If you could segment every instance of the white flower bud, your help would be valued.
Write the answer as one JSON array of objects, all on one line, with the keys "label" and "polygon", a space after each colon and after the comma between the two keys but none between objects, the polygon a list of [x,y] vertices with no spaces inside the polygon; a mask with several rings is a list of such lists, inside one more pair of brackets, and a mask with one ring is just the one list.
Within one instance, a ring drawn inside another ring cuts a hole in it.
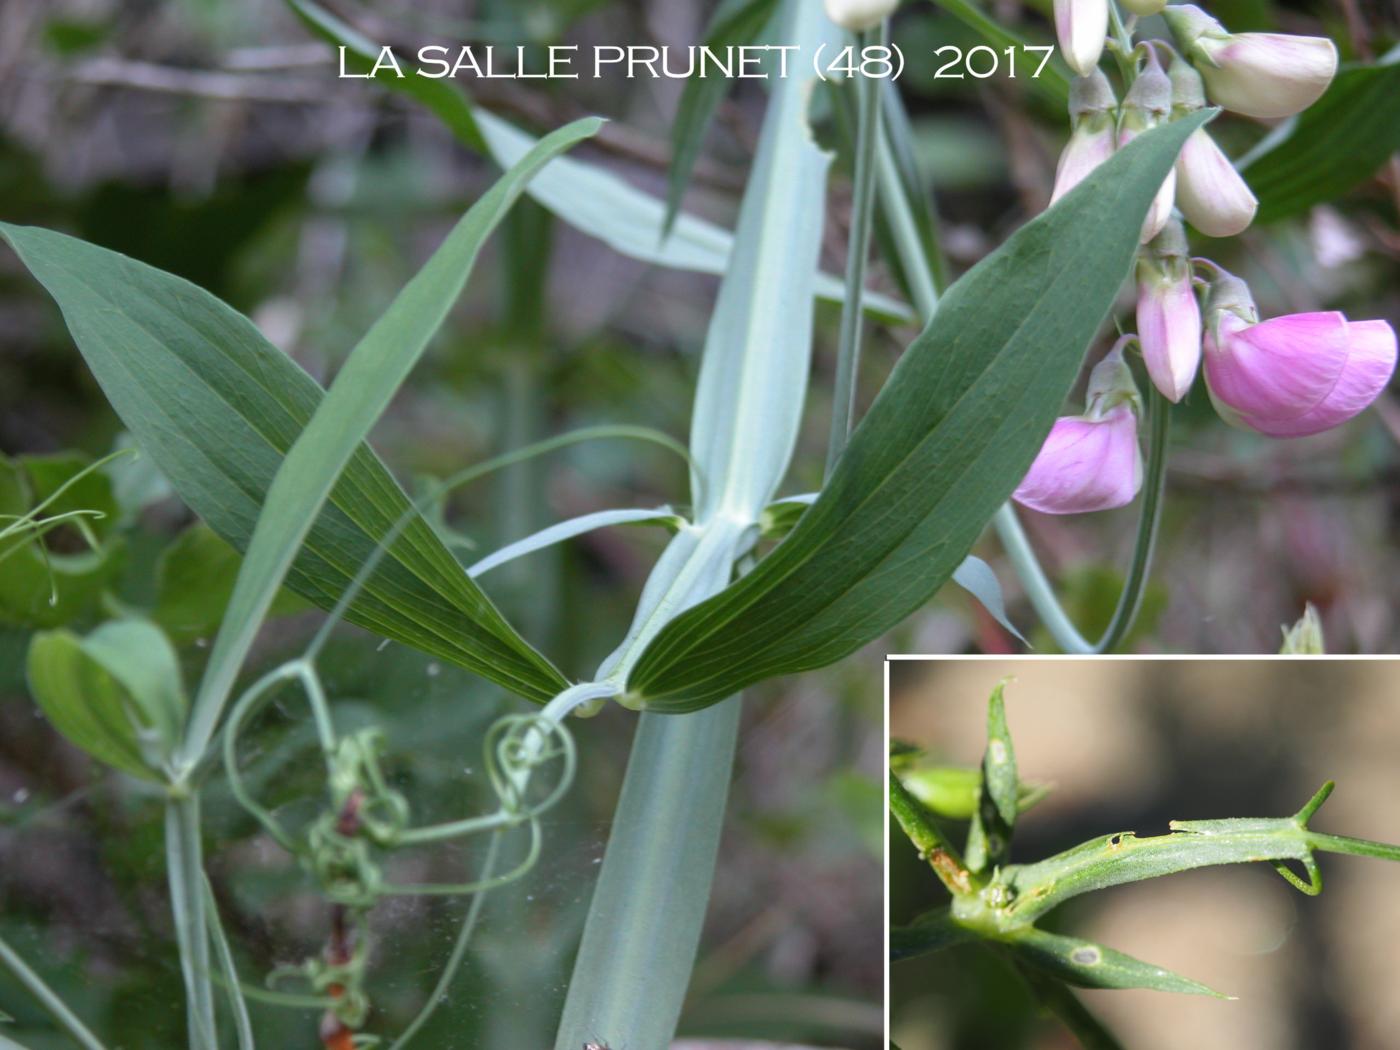
[{"label": "white flower bud", "polygon": [[1081,76],[1088,76],[1096,69],[1106,40],[1108,28],[1108,0],[1053,0],[1053,12],[1058,42],[1063,56],[1072,69]]},{"label": "white flower bud", "polygon": [[1230,33],[1217,21],[1193,5],[1168,6],[1162,13],[1181,47],[1199,67],[1211,99],[1232,111],[1260,118],[1288,117],[1308,107],[1322,95],[1336,73],[1338,57],[1335,45],[1328,38],[1267,33]]},{"label": "white flower bud", "polygon": [[1226,237],[1238,234],[1250,225],[1258,206],[1257,199],[1229,159],[1204,129],[1198,129],[1189,136],[1176,162],[1176,204],[1186,218],[1196,229],[1210,237]]},{"label": "white flower bud", "polygon": [[830,20],[839,26],[849,31],[859,33],[875,27],[892,14],[898,6],[899,0],[825,0],[825,11]]}]

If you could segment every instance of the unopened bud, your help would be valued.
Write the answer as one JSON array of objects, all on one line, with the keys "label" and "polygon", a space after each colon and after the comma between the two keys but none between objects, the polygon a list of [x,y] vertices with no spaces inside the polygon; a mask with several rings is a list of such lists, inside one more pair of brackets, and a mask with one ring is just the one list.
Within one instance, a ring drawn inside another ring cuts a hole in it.
[{"label": "unopened bud", "polygon": [[1175,165],[1177,180],[1175,203],[1189,222],[1204,234],[1213,237],[1234,236],[1250,226],[1259,203],[1242,176],[1204,128],[1192,132],[1183,146]]},{"label": "unopened bud", "polygon": [[1148,373],[1159,391],[1172,402],[1178,402],[1189,390],[1195,378],[1201,358],[1202,328],[1200,309],[1194,293],[1191,266],[1184,232],[1179,221],[1172,220],[1140,254],[1137,269],[1138,294],[1136,310],[1138,336]]},{"label": "unopened bud", "polygon": [[829,19],[839,26],[849,31],[859,33],[875,27],[891,15],[898,6],[898,0],[825,0],[825,10]]},{"label": "unopened bud", "polygon": [[1053,0],[1053,11],[1058,43],[1068,65],[1081,76],[1087,77],[1096,69],[1107,37],[1108,25],[1108,0]]},{"label": "unopened bud", "polygon": [[1162,14],[1183,52],[1199,67],[1211,99],[1233,111],[1258,118],[1275,118],[1293,115],[1308,107],[1322,95],[1336,73],[1338,57],[1335,45],[1328,38],[1268,33],[1229,33],[1219,22],[1194,5],[1175,5],[1165,8]]},{"label": "unopened bud", "polygon": [[1325,642],[1321,622],[1316,608],[1310,601],[1305,608],[1304,615],[1292,626],[1283,628],[1283,643],[1280,650],[1281,655],[1322,655],[1326,653]]}]

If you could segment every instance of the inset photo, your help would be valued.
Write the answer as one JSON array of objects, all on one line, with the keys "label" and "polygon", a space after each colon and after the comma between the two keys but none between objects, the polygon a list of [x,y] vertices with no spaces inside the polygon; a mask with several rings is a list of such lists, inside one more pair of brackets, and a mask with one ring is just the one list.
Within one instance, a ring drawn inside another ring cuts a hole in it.
[{"label": "inset photo", "polygon": [[900,1050],[1102,1048],[1229,1050],[1380,1050],[1393,1045],[1400,1018],[1393,977],[1400,934],[1400,815],[1393,803],[1400,791],[1400,663],[1384,660],[894,659],[888,665],[891,737],[889,922],[891,1043]]}]

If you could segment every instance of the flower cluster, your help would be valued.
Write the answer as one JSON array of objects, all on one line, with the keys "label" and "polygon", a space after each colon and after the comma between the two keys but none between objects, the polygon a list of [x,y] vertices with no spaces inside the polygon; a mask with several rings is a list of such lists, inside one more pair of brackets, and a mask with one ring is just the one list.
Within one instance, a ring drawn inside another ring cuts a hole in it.
[{"label": "flower cluster", "polygon": [[[1262,321],[1246,283],[1209,260],[1191,257],[1185,224],[1214,239],[1241,234],[1253,221],[1258,200],[1206,129],[1191,134],[1145,216],[1136,270],[1136,339],[1152,384],[1172,403],[1183,399],[1202,370],[1211,400],[1224,420],[1271,437],[1301,437],[1335,427],[1361,412],[1382,393],[1396,367],[1396,333],[1384,320],[1351,321],[1336,311],[1291,314]],[[1131,47],[1126,28],[1109,41],[1109,0],[1053,0],[1060,51],[1077,74],[1068,101],[1072,132],[1057,167],[1052,204],[1139,133],[1214,104],[1248,117],[1275,118],[1296,114],[1322,96],[1337,70],[1337,48],[1326,38],[1263,33],[1232,33],[1194,4],[1165,6],[1160,0],[1123,0],[1132,15],[1161,14],[1177,46],[1157,39]],[[1091,376],[1085,414],[1059,419],[1013,499],[1047,513],[1078,513],[1126,505],[1136,496],[1142,476],[1137,437],[1140,402],[1122,358],[1123,339]],[[1118,51],[1125,82],[1121,103],[1099,63],[1106,45]]]}]

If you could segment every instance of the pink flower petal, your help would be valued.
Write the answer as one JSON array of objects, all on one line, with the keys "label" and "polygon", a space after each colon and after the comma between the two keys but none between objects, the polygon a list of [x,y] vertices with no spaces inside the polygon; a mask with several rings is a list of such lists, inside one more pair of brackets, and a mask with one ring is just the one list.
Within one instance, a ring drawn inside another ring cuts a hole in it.
[{"label": "pink flower petal", "polygon": [[1146,367],[1154,384],[1171,402],[1179,402],[1190,388],[1196,375],[1201,357],[1202,333],[1200,312],[1188,274],[1183,280],[1172,282],[1142,281],[1139,285],[1136,313],[1138,334]]},{"label": "pink flower petal", "polygon": [[1048,514],[1084,513],[1124,506],[1133,500],[1142,483],[1142,464],[1137,438],[1137,419],[1131,408],[1122,404],[1097,421],[1081,417],[1063,417],[1057,420],[1026,476],[1013,494],[1014,501]]},{"label": "pink flower petal", "polygon": [[1291,422],[1259,425],[1251,418],[1244,419],[1247,424],[1269,436],[1292,437],[1311,435],[1330,429],[1354,417],[1374,402],[1388,383],[1395,370],[1397,358],[1396,334],[1389,324],[1379,319],[1349,323],[1350,353],[1340,378],[1328,395],[1315,407]]},{"label": "pink flower petal", "polygon": [[1340,380],[1349,355],[1350,340],[1346,318],[1336,311],[1285,315],[1252,325],[1229,313],[1220,322],[1220,345],[1208,328],[1205,340],[1205,372],[1213,398],[1248,420],[1251,427],[1267,432],[1288,425],[1321,404]]}]

